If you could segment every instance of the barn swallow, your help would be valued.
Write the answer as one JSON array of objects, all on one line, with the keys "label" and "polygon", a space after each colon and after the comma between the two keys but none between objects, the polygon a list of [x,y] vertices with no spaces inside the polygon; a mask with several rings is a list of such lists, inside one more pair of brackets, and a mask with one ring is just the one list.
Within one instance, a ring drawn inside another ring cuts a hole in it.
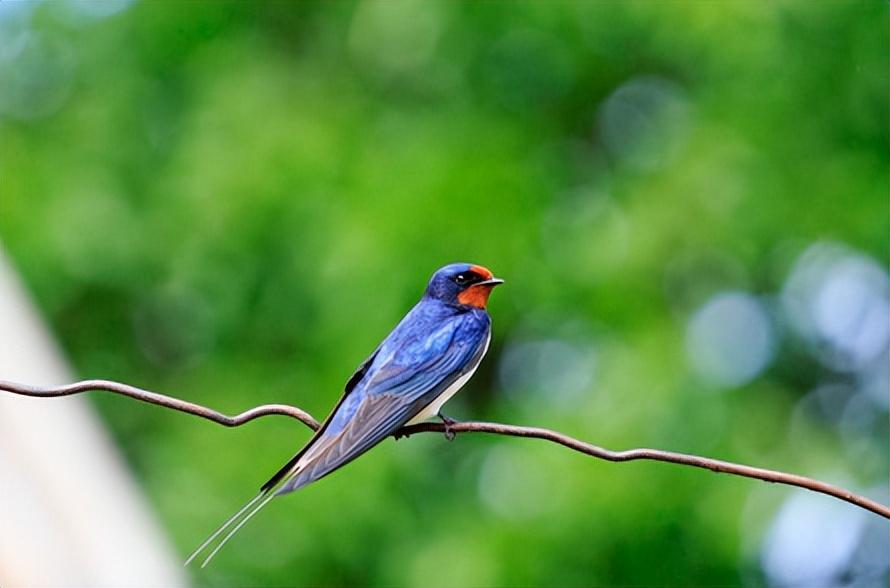
[{"label": "barn swallow", "polygon": [[491,289],[504,282],[483,266],[455,262],[434,272],[421,299],[350,377],[345,386],[345,392],[331,413],[305,446],[261,487],[259,494],[229,519],[202,543],[188,559],[186,565],[225,533],[201,565],[206,566],[224,544],[252,517],[273,498],[289,493],[320,479],[353,460],[404,426],[438,416],[448,425],[454,422],[441,414],[441,408],[472,376],[487,351],[491,335],[491,321],[486,309]]}]

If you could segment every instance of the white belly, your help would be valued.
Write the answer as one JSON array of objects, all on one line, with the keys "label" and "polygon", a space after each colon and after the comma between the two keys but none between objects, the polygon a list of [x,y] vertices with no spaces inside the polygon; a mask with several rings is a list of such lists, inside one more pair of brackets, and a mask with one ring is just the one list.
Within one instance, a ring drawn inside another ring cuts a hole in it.
[{"label": "white belly", "polygon": [[475,372],[482,359],[486,353],[490,342],[491,334],[489,333],[483,350],[476,363],[471,369],[461,376],[431,403],[407,423],[409,425],[419,423],[437,415],[442,407],[456,392],[462,388]]}]

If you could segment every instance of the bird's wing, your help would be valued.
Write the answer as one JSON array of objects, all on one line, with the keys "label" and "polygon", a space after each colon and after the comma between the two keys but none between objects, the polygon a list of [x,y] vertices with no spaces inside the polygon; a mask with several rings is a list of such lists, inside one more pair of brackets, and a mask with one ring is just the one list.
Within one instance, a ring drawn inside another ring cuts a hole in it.
[{"label": "bird's wing", "polygon": [[356,386],[365,376],[377,355],[379,351],[379,347],[358,366],[345,385],[344,389],[344,393],[328,417],[320,426],[306,445],[272,476],[261,488],[260,492],[264,493],[270,490],[274,487],[293,470],[296,463],[302,458],[304,454],[318,439],[324,435],[331,420],[347,398],[352,393]]},{"label": "bird's wing", "polygon": [[425,360],[406,365],[399,361],[399,353],[389,358],[389,362],[377,368],[364,386],[361,395],[351,407],[342,402],[332,419],[336,422],[340,410],[348,410],[352,413],[341,427],[336,426],[318,437],[303,453],[295,464],[295,475],[277,490],[278,495],[287,493],[318,479],[352,460],[392,433],[417,414],[460,376],[483,347],[484,329],[478,334],[471,327],[472,336],[452,333],[452,338],[444,349]]},{"label": "bird's wing", "polygon": [[373,353],[360,364],[344,386],[344,395],[348,395],[364,377],[379,352],[379,346]]}]

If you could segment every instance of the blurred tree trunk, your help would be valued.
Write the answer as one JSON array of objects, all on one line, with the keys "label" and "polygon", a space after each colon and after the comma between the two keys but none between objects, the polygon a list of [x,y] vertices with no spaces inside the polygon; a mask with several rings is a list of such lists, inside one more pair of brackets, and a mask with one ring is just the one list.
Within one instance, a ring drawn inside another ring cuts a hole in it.
[{"label": "blurred tree trunk", "polygon": [[[51,404],[25,397],[0,396],[0,561],[0,586],[183,586],[186,582],[172,550],[107,433],[83,398],[65,398]],[[4,378],[59,383],[72,380],[71,373],[53,339],[38,316],[0,246],[0,373]]]}]

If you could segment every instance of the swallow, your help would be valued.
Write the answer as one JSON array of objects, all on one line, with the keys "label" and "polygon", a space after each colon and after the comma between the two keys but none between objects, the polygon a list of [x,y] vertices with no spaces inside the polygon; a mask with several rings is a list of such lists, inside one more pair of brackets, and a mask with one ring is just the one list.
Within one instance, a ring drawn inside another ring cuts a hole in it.
[{"label": "swallow", "polygon": [[439,416],[446,425],[446,436],[453,437],[447,427],[455,422],[441,413],[442,406],[470,379],[487,351],[491,336],[491,320],[486,309],[491,289],[504,282],[483,266],[464,263],[456,263],[442,267],[433,274],[421,299],[406,315],[346,382],[344,394],[330,414],[306,445],[262,486],[258,494],[207,538],[188,558],[187,565],[222,535],[220,540],[202,563],[203,568],[246,522],[274,498],[294,491],[320,479],[352,461],[404,426]]}]

